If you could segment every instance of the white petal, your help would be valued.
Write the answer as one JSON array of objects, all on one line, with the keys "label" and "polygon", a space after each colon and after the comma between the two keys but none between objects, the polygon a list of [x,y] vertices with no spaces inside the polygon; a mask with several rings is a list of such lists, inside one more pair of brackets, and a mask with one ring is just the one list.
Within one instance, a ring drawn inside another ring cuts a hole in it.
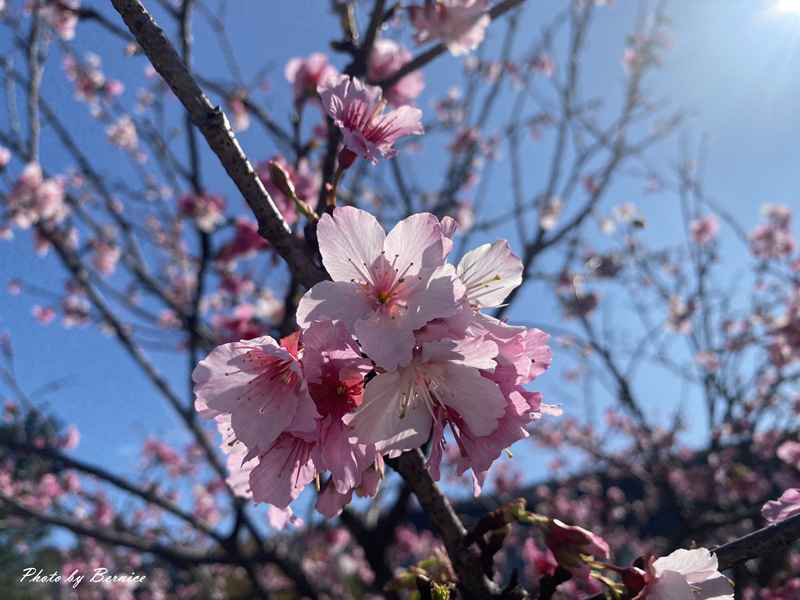
[{"label": "white petal", "polygon": [[658,559],[652,564],[657,574],[663,571],[674,571],[683,574],[690,584],[701,582],[716,576],[718,572],[718,564],[716,556],[712,554],[705,548],[700,548],[692,550],[679,549],[664,557]]},{"label": "white petal", "polygon": [[522,283],[523,266],[519,258],[512,253],[507,241],[501,240],[491,244],[484,244],[466,254],[458,264],[457,273],[467,289],[466,296],[472,305],[480,307],[490,307],[499,306],[511,291]]}]

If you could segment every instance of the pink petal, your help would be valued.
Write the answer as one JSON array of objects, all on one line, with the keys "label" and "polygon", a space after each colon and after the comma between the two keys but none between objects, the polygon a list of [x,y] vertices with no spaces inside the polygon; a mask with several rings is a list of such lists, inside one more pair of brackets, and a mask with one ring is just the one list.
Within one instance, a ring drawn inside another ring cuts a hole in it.
[{"label": "pink petal", "polygon": [[305,293],[298,306],[296,319],[299,326],[305,329],[314,321],[325,321],[330,320],[341,321],[350,328],[356,320],[369,313],[371,307],[363,290],[358,284],[341,281],[324,281],[318,283]]},{"label": "pink petal", "polygon": [[478,337],[461,340],[445,340],[437,342],[430,342],[423,345],[422,350],[422,361],[426,363],[443,362],[451,362],[459,365],[476,369],[491,370],[495,367],[495,358],[498,352],[498,346],[494,342]]},{"label": "pink petal", "polygon": [[377,376],[367,384],[363,404],[356,413],[345,417],[345,421],[353,428],[354,435],[363,443],[374,443],[378,452],[387,452],[393,450],[406,450],[419,447],[428,439],[431,428],[432,419],[425,406],[420,402],[413,402],[403,410],[403,395],[411,392],[412,374],[407,373],[389,372]]},{"label": "pink petal", "polygon": [[427,276],[437,268],[443,265],[444,259],[443,236],[441,225],[438,219],[430,213],[419,213],[410,216],[398,223],[386,237],[384,247],[388,260],[393,261],[394,257],[398,257],[394,265],[399,272],[406,273],[408,277]]},{"label": "pink petal", "polygon": [[426,285],[413,290],[407,297],[408,312],[403,316],[411,329],[419,329],[434,319],[450,317],[456,314],[460,307],[459,302],[464,292],[464,288],[460,281],[455,279],[452,265],[443,265],[432,273]]},{"label": "pink petal", "polygon": [[379,367],[390,370],[409,364],[412,358],[412,351],[415,344],[415,340],[412,327],[408,325],[404,319],[393,319],[376,313],[370,318],[357,321],[355,325],[355,333],[364,351]]},{"label": "pink petal", "polygon": [[348,282],[352,280],[363,282],[365,273],[380,255],[384,248],[385,232],[375,217],[368,212],[352,207],[337,207],[332,215],[324,214],[317,225],[317,236],[324,266],[334,281],[343,281]]},{"label": "pink petal", "polygon": [[310,444],[285,433],[268,451],[259,457],[259,464],[252,471],[250,477],[250,485],[255,502],[266,502],[280,508],[286,508],[300,493],[307,484],[314,480],[316,473],[315,466],[311,456]]},{"label": "pink petal", "polygon": [[[294,419],[299,406],[303,406],[306,410],[310,401],[303,387],[297,395],[287,396],[282,386],[277,386],[268,378],[259,378],[261,368],[258,363],[252,364],[247,358],[251,352],[262,352],[280,359],[291,360],[290,354],[278,346],[274,339],[265,336],[245,343],[240,342],[225,344],[214,349],[209,356],[198,364],[192,375],[199,406],[231,415],[231,425],[237,436],[249,449],[269,447]],[[307,422],[296,425],[307,430],[313,425]]]},{"label": "pink petal", "polygon": [[489,380],[483,377],[477,369],[456,364],[447,364],[445,368],[446,385],[438,391],[441,401],[458,412],[473,434],[477,436],[489,435],[497,429],[499,419],[504,415],[506,402],[498,386]]},{"label": "pink petal", "polygon": [[694,600],[694,593],[691,587],[687,582],[684,576],[679,573],[672,571],[668,571],[660,575],[655,583],[647,588],[647,594],[646,598],[649,600]]},{"label": "pink petal", "polygon": [[761,512],[762,516],[770,523],[775,523],[796,515],[800,513],[800,488],[792,488],[785,491],[778,500],[772,500],[768,502],[762,507]]},{"label": "pink petal", "polygon": [[315,507],[317,511],[327,518],[333,518],[339,515],[343,509],[352,499],[352,490],[344,494],[338,492],[334,486],[329,484],[325,488],[319,495]]},{"label": "pink petal", "polygon": [[332,479],[330,483],[334,485],[339,493],[343,494],[356,487],[360,482],[361,474],[370,464],[363,446],[350,443],[351,430],[338,419],[327,419],[322,426],[320,451],[321,459],[319,466],[320,470],[330,470]]}]

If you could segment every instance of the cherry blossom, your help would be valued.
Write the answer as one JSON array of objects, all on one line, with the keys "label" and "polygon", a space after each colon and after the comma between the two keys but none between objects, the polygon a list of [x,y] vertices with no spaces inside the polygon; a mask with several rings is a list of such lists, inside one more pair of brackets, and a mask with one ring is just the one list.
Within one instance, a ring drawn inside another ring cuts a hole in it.
[{"label": "cherry blossom", "polygon": [[99,239],[92,242],[92,247],[94,251],[93,262],[94,267],[104,276],[109,276],[115,271],[117,263],[121,256],[121,250],[116,244],[106,239]]},{"label": "cherry blossom", "polygon": [[384,452],[417,448],[427,441],[434,426],[440,431],[445,423],[452,423],[459,430],[468,430],[473,436],[486,436],[496,430],[498,422],[505,412],[505,400],[498,386],[481,375],[480,369],[494,369],[497,345],[489,341],[473,339],[459,342],[451,341],[429,342],[415,348],[413,359],[409,365],[390,372],[379,374],[367,384],[363,406],[348,420],[359,440],[375,444],[378,450]]},{"label": "cherry blossom", "polygon": [[800,488],[792,488],[787,490],[776,500],[770,500],[762,507],[761,512],[762,516],[770,523],[775,523],[800,514]]},{"label": "cherry blossom", "polygon": [[252,221],[241,218],[236,220],[235,227],[235,234],[233,238],[221,247],[217,255],[217,260],[227,263],[231,263],[240,258],[246,258],[252,256],[259,251],[266,249],[268,244],[264,238],[259,234],[257,225]]},{"label": "cherry blossom", "polygon": [[289,60],[285,68],[285,78],[292,84],[295,102],[300,103],[309,98],[316,98],[318,86],[330,78],[338,76],[338,71],[333,65],[329,64],[327,56],[322,53],[315,53],[304,59],[297,57]]},{"label": "cherry blossom", "polygon": [[733,600],[734,596],[733,586],[718,570],[717,557],[704,548],[691,550],[679,549],[664,557],[659,558],[649,564],[647,571],[641,574],[641,580],[644,584],[640,590],[633,600]]},{"label": "cherry blossom", "polygon": [[0,170],[4,169],[8,164],[11,158],[11,153],[9,149],[3,146],[0,146]]},{"label": "cherry blossom", "polygon": [[[224,413],[230,415],[230,425],[237,439],[247,446],[250,457],[266,451],[286,432],[306,433],[314,431],[317,415],[303,376],[299,360],[285,347],[266,335],[258,339],[229,343],[218,347],[196,367],[193,373],[197,409],[210,418]],[[284,438],[284,447],[288,449],[291,445]]]},{"label": "cherry blossom", "polygon": [[486,29],[490,23],[487,0],[426,0],[422,6],[414,5],[408,8],[410,19],[416,30],[415,39],[419,45],[435,39],[445,42],[451,54],[456,56],[465,54],[475,49],[483,41]]},{"label": "cherry blossom", "polygon": [[38,9],[39,15],[49,24],[61,39],[66,40],[74,39],[76,27],[78,22],[78,10],[80,7],[80,0],[45,0]]},{"label": "cherry blossom", "polygon": [[708,216],[695,220],[690,223],[690,231],[692,239],[697,245],[706,245],[716,238],[719,228],[719,223],[717,219],[713,214]]},{"label": "cherry blossom", "polygon": [[422,114],[419,109],[408,106],[402,106],[384,114],[385,103],[380,88],[366,85],[358,79],[345,75],[329,78],[318,87],[323,106],[342,132],[346,152],[339,159],[345,164],[352,163],[356,156],[361,156],[376,165],[380,158],[389,158],[397,152],[393,145],[399,138],[410,135],[419,135],[423,133],[421,121]]},{"label": "cherry blossom", "polygon": [[318,283],[304,295],[298,306],[297,319],[299,325],[305,329],[315,320],[341,320],[357,338],[366,354],[379,366],[386,370],[410,363],[415,342],[413,332],[432,320],[454,314],[463,289],[444,265],[444,251],[442,230],[439,219],[423,212],[401,220],[387,236],[376,218],[363,210],[342,206],[319,220],[317,232],[323,263],[333,280]]},{"label": "cherry blossom", "polygon": [[[376,41],[369,62],[368,73],[370,81],[381,81],[390,77],[402,67],[412,60],[412,55],[405,47],[392,40],[381,38]],[[397,107],[408,104],[413,104],[416,99],[422,92],[425,86],[424,79],[421,71],[416,70],[403,77],[384,92],[385,99],[393,106]]]},{"label": "cherry blossom", "polygon": [[194,219],[197,226],[200,230],[210,234],[218,226],[224,222],[225,200],[220,196],[207,194],[199,195],[189,194],[180,199],[180,210],[183,215]]},{"label": "cherry blossom", "polygon": [[64,184],[62,180],[54,178],[45,179],[38,163],[29,163],[23,170],[19,178],[6,198],[10,220],[13,224],[22,229],[26,229],[40,221],[52,220],[56,222],[61,222],[69,212],[64,200]]},{"label": "cherry blossom", "polygon": [[[362,357],[354,340],[343,325],[322,321],[283,340],[277,349],[271,337],[253,341],[251,345],[260,344],[270,355],[261,359],[259,382],[252,379],[244,388],[244,396],[230,402],[232,395],[241,394],[244,382],[253,375],[242,376],[233,371],[220,372],[221,364],[235,366],[241,363],[241,354],[230,344],[217,348],[196,370],[197,407],[205,416],[214,418],[223,437],[223,448],[229,453],[230,485],[236,491],[284,511],[305,486],[326,471],[331,475],[318,507],[322,513],[333,516],[347,502],[355,489],[377,491],[376,484],[368,485],[363,476],[378,460],[373,446],[356,442],[342,418],[361,404],[364,377],[372,368],[371,363]],[[303,417],[277,415],[276,410],[295,411]],[[252,403],[261,404],[255,419]],[[297,397],[304,406],[297,407]],[[283,382],[275,387],[276,378]],[[269,411],[268,419],[260,417]],[[232,374],[238,381],[230,382]]]}]

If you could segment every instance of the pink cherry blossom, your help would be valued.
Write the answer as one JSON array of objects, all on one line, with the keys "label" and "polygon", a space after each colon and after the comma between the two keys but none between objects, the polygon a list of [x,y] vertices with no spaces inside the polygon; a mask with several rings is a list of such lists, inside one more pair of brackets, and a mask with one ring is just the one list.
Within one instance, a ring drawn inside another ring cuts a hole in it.
[{"label": "pink cherry blossom", "polygon": [[533,538],[527,538],[522,548],[522,558],[525,562],[530,575],[531,579],[535,580],[544,576],[553,574],[558,566],[558,563],[551,551],[547,548],[541,550]]},{"label": "pink cherry blossom", "polygon": [[402,106],[384,114],[385,103],[380,88],[367,85],[355,78],[346,75],[342,75],[337,78],[330,78],[321,84],[318,89],[324,108],[342,131],[345,148],[352,154],[349,158],[350,162],[358,155],[375,164],[382,158],[389,158],[396,153],[394,145],[399,138],[410,135],[418,135],[424,133],[421,121],[422,114],[419,109],[408,106]]},{"label": "pink cherry blossom", "polygon": [[194,219],[197,226],[200,230],[209,233],[213,232],[215,228],[224,222],[225,199],[220,196],[207,194],[203,195],[197,195],[189,194],[180,199],[180,212],[185,216]]},{"label": "pink cherry blossom", "polygon": [[435,39],[440,40],[446,44],[451,54],[456,56],[465,54],[475,49],[483,40],[491,18],[487,13],[489,5],[488,0],[425,0],[423,7],[415,5],[408,8],[410,19],[416,30],[415,39],[419,45]]},{"label": "pink cherry blossom", "polygon": [[112,144],[130,153],[138,162],[145,162],[147,156],[143,153],[139,152],[139,141],[136,126],[133,120],[127,115],[123,115],[106,128],[106,133],[109,140]]},{"label": "pink cherry blossom", "polygon": [[[357,408],[362,399],[364,377],[372,368],[371,363],[362,357],[355,340],[343,325],[326,321],[313,323],[308,329],[283,339],[279,348],[267,337],[252,342],[261,344],[261,351],[269,354],[255,371],[262,371],[257,387],[246,384],[245,397],[235,398],[254,369],[245,378],[234,371],[221,372],[221,364],[237,366],[241,361],[227,359],[234,344],[218,347],[198,368],[205,367],[209,372],[196,373],[197,408],[207,417],[214,418],[223,437],[223,448],[229,452],[230,485],[238,493],[250,496],[257,502],[266,502],[280,509],[286,509],[308,483],[329,472],[327,487],[331,488],[331,499],[341,507],[358,487],[378,491],[361,476],[379,461],[373,446],[357,442],[341,418]],[[293,394],[296,398],[299,392],[304,405],[296,409],[303,419],[291,415]],[[324,502],[320,510],[327,515],[330,509]],[[275,410],[288,411],[289,419]],[[254,405],[260,405],[259,412],[254,415]],[[261,418],[267,412],[270,419]]]},{"label": "pink cherry blossom", "polygon": [[800,488],[792,488],[787,490],[776,500],[772,500],[765,503],[761,510],[762,516],[770,523],[776,523],[800,514]]},{"label": "pink cherry blossom", "polygon": [[267,518],[269,523],[272,528],[280,530],[284,529],[287,525],[291,525],[295,527],[300,527],[304,524],[302,519],[293,514],[292,508],[290,507],[283,509],[270,505],[267,511]]},{"label": "pink cherry blossom", "polygon": [[75,31],[78,21],[78,10],[80,7],[80,0],[50,0],[42,3],[38,8],[39,16],[45,20],[54,30],[61,39],[66,40],[74,39]]},{"label": "pink cherry blossom", "polygon": [[75,425],[69,425],[66,429],[64,434],[59,441],[60,447],[66,450],[73,449],[77,447],[80,441],[80,433],[78,429]]},{"label": "pink cherry blossom", "polygon": [[290,60],[287,64],[285,70],[286,79],[293,85],[294,98],[296,103],[300,103],[308,98],[316,98],[318,86],[330,78],[338,76],[338,71],[333,65],[329,64],[327,56],[321,53],[315,53],[304,59],[298,57]]},{"label": "pink cherry blossom", "polygon": [[246,219],[241,218],[236,221],[234,238],[222,246],[219,251],[217,256],[217,260],[228,263],[233,262],[240,258],[253,256],[257,252],[265,249],[269,246],[265,239],[259,234],[257,224]]},{"label": "pink cherry blossom", "polygon": [[761,259],[775,259],[790,256],[795,250],[795,242],[790,228],[791,222],[791,211],[786,206],[767,204],[761,209],[767,219],[767,223],[757,226],[750,236],[750,244],[753,255]]},{"label": "pink cherry blossom", "polygon": [[342,420],[343,416],[357,409],[362,402],[365,375],[373,369],[371,363],[362,357],[355,341],[343,324],[326,321],[314,323],[302,333],[303,366],[310,394],[321,417],[318,423],[320,454],[319,469],[330,471],[332,483],[339,494],[344,494],[361,484],[361,475],[374,461],[374,448],[351,442],[352,434]]},{"label": "pink cherry blossom", "polygon": [[9,213],[10,221],[22,229],[26,229],[42,220],[51,220],[61,223],[68,213],[68,209],[64,201],[64,185],[62,180],[54,178],[44,179],[41,167],[36,163],[30,163],[23,170],[19,178],[6,198]]},{"label": "pink cherry blossom", "polygon": [[227,103],[232,115],[232,129],[236,132],[242,132],[247,130],[250,125],[250,119],[249,112],[244,102],[245,96],[242,94],[236,94],[227,99]]},{"label": "pink cherry blossom", "polygon": [[220,339],[224,341],[249,340],[263,336],[266,332],[266,326],[257,317],[255,307],[251,304],[240,304],[234,308],[232,314],[228,316],[216,315],[212,318],[212,324]]},{"label": "pink cherry blossom", "polygon": [[[392,40],[382,38],[375,41],[369,63],[368,76],[371,81],[381,81],[391,76],[406,64],[412,60],[412,55],[405,47]],[[405,76],[384,92],[386,100],[393,106],[397,107],[408,104],[413,104],[416,99],[422,92],[425,86],[423,75],[419,69]]]},{"label": "pink cherry blossom", "polygon": [[318,224],[317,232],[323,263],[333,280],[318,283],[304,295],[298,306],[297,323],[305,329],[315,320],[341,320],[358,339],[364,352],[381,368],[390,369],[410,363],[415,342],[413,332],[432,320],[454,314],[463,291],[452,275],[452,269],[444,268],[444,249],[440,222],[435,216],[426,213],[416,214],[403,220],[387,235],[375,217],[364,211],[351,207],[339,207],[330,215],[323,215]]},{"label": "pink cherry blossom", "polygon": [[790,465],[795,465],[800,467],[800,442],[788,441],[780,445],[777,450],[776,454],[780,460]]},{"label": "pink cherry blossom", "polygon": [[498,346],[492,342],[475,338],[456,342],[452,340],[426,343],[415,348],[412,363],[393,371],[379,374],[367,384],[363,406],[347,420],[360,440],[366,443],[375,443],[380,452],[408,450],[419,447],[429,439],[433,427],[443,429],[445,423],[449,423],[455,431],[468,431],[475,436],[486,436],[496,430],[498,422],[505,412],[505,401],[498,386],[481,375],[480,369],[494,369]]},{"label": "pink cherry blossom", "polygon": [[732,585],[718,570],[718,564],[716,556],[703,547],[692,550],[679,549],[667,556],[659,558],[651,563],[645,576],[646,586],[635,596],[634,600],[734,600],[734,591]]},{"label": "pink cherry blossom", "polygon": [[54,320],[55,316],[55,312],[53,308],[49,307],[43,307],[39,305],[34,305],[32,308],[32,313],[34,317],[43,325],[48,325]]},{"label": "pink cherry blossom", "polygon": [[697,245],[704,245],[708,244],[716,238],[719,228],[719,223],[717,219],[713,214],[708,216],[695,220],[690,223],[690,231],[692,239]]},{"label": "pink cherry blossom", "polygon": [[542,403],[541,394],[527,390],[523,387],[549,368],[551,361],[551,352],[547,342],[549,336],[540,330],[509,326],[489,317],[481,315],[472,331],[478,331],[483,328],[482,338],[493,342],[498,346],[495,369],[482,371],[483,376],[497,384],[505,399],[505,412],[499,421],[497,429],[489,435],[475,436],[462,431],[460,436],[456,434],[459,450],[457,462],[457,473],[462,473],[468,468],[472,469],[474,494],[479,494],[489,468],[505,449],[511,447],[515,442],[528,436],[527,427],[545,413],[559,415],[561,411],[555,407]]},{"label": "pink cherry blossom", "polygon": [[4,169],[8,164],[11,158],[11,153],[9,149],[3,146],[0,146],[0,170]]},{"label": "pink cherry blossom", "polygon": [[[247,446],[249,457],[269,450],[284,432],[308,433],[314,431],[318,417],[304,380],[299,360],[286,348],[270,337],[266,336],[257,339],[230,343],[217,347],[193,371],[197,409],[207,417],[229,413],[231,427],[237,439]],[[282,448],[291,451],[291,440],[284,439]]]},{"label": "pink cherry blossom", "polygon": [[111,275],[115,271],[117,263],[121,256],[121,250],[115,243],[102,239],[92,241],[92,246],[94,253],[93,260],[93,264],[100,274],[107,276]]}]

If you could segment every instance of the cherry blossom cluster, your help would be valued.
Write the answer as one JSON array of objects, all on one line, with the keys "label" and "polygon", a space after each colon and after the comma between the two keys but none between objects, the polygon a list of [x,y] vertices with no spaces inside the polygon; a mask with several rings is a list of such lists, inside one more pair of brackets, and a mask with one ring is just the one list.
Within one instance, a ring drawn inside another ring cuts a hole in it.
[{"label": "cherry blossom cluster", "polygon": [[491,465],[504,449],[527,435],[526,426],[552,408],[542,404],[540,395],[523,387],[550,367],[547,335],[538,330],[508,325],[480,311],[500,305],[510,291],[522,282],[522,264],[504,241],[484,245],[466,254],[456,266],[445,261],[452,247],[453,221],[424,213],[407,217],[387,234],[371,214],[352,207],[340,207],[319,220],[317,232],[323,263],[332,279],[313,286],[300,301],[296,314],[300,331],[280,341],[266,337],[220,345],[194,371],[198,409],[207,417],[215,418],[224,438],[223,448],[229,453],[232,484],[252,495],[253,499],[285,510],[307,484],[316,481],[322,492],[316,507],[325,515],[335,515],[355,492],[374,496],[383,473],[383,458],[425,445],[429,448],[428,466],[437,480],[448,427],[459,449],[458,470],[472,469],[477,494]]},{"label": "cherry blossom cluster", "polygon": [[64,220],[69,213],[69,209],[64,200],[65,181],[61,178],[45,178],[40,165],[36,163],[29,163],[24,168],[13,187],[5,198],[7,224],[0,227],[16,226],[21,229],[27,229],[41,221],[46,221],[58,223]]},{"label": "cherry blossom cluster", "polygon": [[447,45],[449,51],[456,56],[465,54],[475,49],[483,41],[490,19],[488,12],[489,4],[488,0],[425,0],[423,5],[415,5],[408,7],[409,17],[416,31],[415,36],[417,43],[422,44],[430,40],[440,40]]}]

